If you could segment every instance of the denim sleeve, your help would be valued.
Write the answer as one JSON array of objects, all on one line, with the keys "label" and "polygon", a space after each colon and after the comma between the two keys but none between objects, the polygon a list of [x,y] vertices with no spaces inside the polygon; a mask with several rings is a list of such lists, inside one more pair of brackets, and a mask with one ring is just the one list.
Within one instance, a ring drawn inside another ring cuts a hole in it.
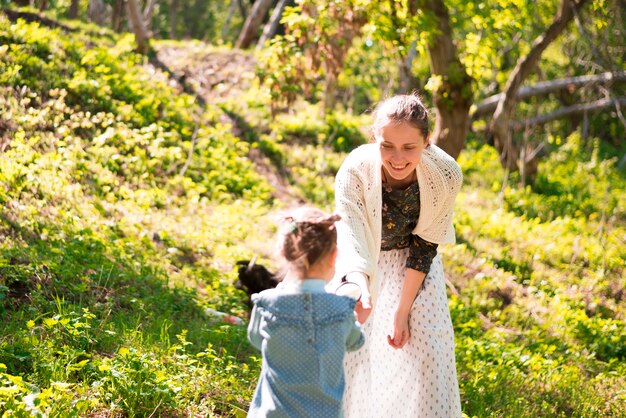
[{"label": "denim sleeve", "polygon": [[356,351],[364,345],[365,339],[364,335],[359,324],[355,321],[354,321],[351,328],[346,341],[346,347],[347,351]]},{"label": "denim sleeve", "polygon": [[250,322],[248,326],[247,333],[248,340],[250,341],[251,345],[259,350],[261,350],[262,341],[263,339],[260,333],[261,315],[258,311],[258,307],[255,305],[252,310],[251,315]]},{"label": "denim sleeve", "polygon": [[409,256],[406,263],[406,267],[428,274],[433,260],[437,254],[438,245],[427,241],[416,235],[411,235],[411,242],[409,252]]}]

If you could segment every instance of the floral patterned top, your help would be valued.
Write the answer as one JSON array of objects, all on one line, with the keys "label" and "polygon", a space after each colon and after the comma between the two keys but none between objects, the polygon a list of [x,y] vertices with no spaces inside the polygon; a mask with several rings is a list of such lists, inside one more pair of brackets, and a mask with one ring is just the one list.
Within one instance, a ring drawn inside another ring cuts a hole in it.
[{"label": "floral patterned top", "polygon": [[416,226],[420,210],[420,195],[418,182],[414,182],[405,189],[394,189],[384,183],[382,187],[382,232],[381,251],[387,251],[397,249],[409,248],[409,255],[406,263],[406,267],[428,274],[432,261],[437,254],[438,245],[427,241],[411,233]]}]

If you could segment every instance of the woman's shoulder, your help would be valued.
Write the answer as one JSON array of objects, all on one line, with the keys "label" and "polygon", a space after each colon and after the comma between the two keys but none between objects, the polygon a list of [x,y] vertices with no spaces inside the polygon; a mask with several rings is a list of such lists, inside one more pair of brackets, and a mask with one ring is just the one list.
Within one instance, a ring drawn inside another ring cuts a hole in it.
[{"label": "woman's shoulder", "polygon": [[458,166],[455,159],[435,144],[431,144],[424,150],[424,155],[436,160],[444,161],[452,163]]},{"label": "woman's shoulder", "polygon": [[436,145],[432,144],[424,150],[423,157],[425,164],[421,165],[425,175],[430,177],[435,176],[444,179],[450,190],[451,191],[456,193],[461,186],[463,179],[462,171],[456,160],[439,147]]},{"label": "woman's shoulder", "polygon": [[360,159],[358,160],[367,159],[371,159],[372,155],[377,149],[377,145],[373,143],[368,143],[359,146],[352,150],[345,159]]},{"label": "woman's shoulder", "polygon": [[450,170],[459,176],[462,176],[461,168],[455,159],[447,153],[441,148],[434,144],[430,144],[424,151],[423,158],[441,169],[445,169]]}]

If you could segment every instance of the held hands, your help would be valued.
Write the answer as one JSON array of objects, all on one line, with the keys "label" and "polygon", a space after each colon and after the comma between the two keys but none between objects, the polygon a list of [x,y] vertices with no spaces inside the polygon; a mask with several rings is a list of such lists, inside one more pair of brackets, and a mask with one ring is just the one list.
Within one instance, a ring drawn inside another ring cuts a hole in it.
[{"label": "held hands", "polygon": [[393,335],[387,335],[387,340],[389,345],[395,349],[399,349],[403,347],[409,340],[410,336],[409,319],[409,311],[405,312],[401,310],[397,310],[394,319],[394,324]]},{"label": "held hands", "polygon": [[372,309],[371,305],[371,301],[369,292],[363,292],[361,298],[357,303],[355,307],[355,312],[357,316],[357,320],[362,324],[366,321],[370,314]]},{"label": "held hands", "polygon": [[362,273],[358,272],[351,272],[346,277],[347,281],[357,283],[361,289],[361,296],[355,307],[355,311],[357,318],[358,322],[362,324],[366,321],[370,314],[372,309],[371,302],[371,296],[369,290],[368,279],[366,275]]}]

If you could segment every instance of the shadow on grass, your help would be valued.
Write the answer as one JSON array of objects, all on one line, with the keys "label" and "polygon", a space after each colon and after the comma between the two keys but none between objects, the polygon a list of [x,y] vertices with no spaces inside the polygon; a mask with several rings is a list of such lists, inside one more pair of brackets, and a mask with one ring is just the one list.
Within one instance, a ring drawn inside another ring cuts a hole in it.
[{"label": "shadow on grass", "polygon": [[40,324],[48,318],[75,318],[87,311],[95,317],[89,333],[89,340],[79,347],[89,355],[113,356],[121,346],[132,343],[148,348],[154,345],[166,349],[177,341],[177,337],[184,329],[189,352],[199,352],[211,345],[219,353],[235,356],[250,349],[245,342],[245,328],[212,321],[204,312],[195,289],[173,286],[169,281],[165,265],[152,262],[162,257],[149,239],[132,241],[111,229],[103,236],[99,236],[89,229],[75,230],[68,226],[36,225],[39,231],[53,231],[48,238],[42,240],[40,232],[16,223],[1,222],[7,217],[0,217],[0,237],[12,245],[4,245],[0,250],[0,333],[0,363],[7,365],[7,373],[19,375],[33,372],[33,362],[38,361],[33,344],[24,339],[33,323]]}]

